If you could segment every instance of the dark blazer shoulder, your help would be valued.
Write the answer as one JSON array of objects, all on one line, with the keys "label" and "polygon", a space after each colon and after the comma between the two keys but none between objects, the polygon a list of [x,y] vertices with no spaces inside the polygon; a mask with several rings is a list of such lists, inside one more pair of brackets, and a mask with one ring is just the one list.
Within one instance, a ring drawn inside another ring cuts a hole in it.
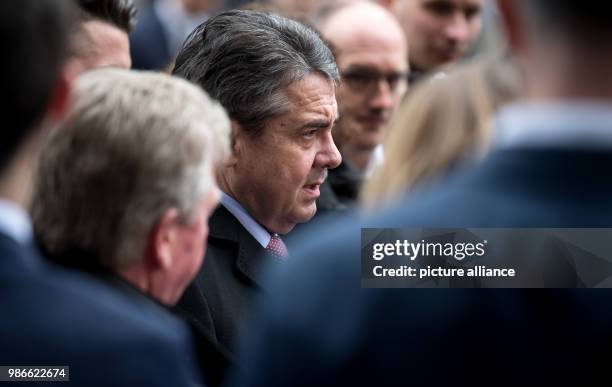
[{"label": "dark blazer shoulder", "polygon": [[[126,386],[146,386],[185,385],[199,382],[201,378],[194,362],[193,344],[186,328],[178,324],[171,324],[144,316],[122,297],[84,275],[66,270],[41,260],[35,270],[15,270],[19,265],[13,265],[12,271],[3,266],[0,271],[0,286],[3,298],[2,307],[3,317],[0,321],[0,337],[3,344],[12,350],[0,352],[0,363],[8,365],[41,364],[65,364],[71,366],[70,375],[71,381],[78,385],[99,386],[111,385]],[[6,263],[9,255],[14,259],[26,254],[33,254],[28,247],[7,245],[4,241],[0,241],[0,250]]]},{"label": "dark blazer shoulder", "polygon": [[130,39],[130,50],[134,69],[149,70],[160,70],[165,68],[172,60],[172,54],[169,49],[164,29],[158,16],[153,7],[145,11],[129,37]]},{"label": "dark blazer shoulder", "polygon": [[10,236],[0,231],[0,277],[4,274],[19,275],[23,273],[29,273],[40,268],[41,258],[34,246],[29,244],[27,245],[22,245]]}]

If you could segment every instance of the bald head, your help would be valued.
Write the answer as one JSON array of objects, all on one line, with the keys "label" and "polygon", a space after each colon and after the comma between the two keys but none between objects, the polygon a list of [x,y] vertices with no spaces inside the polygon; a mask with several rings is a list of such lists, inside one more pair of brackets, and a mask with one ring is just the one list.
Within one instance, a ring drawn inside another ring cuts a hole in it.
[{"label": "bald head", "polygon": [[407,87],[408,51],[403,31],[393,15],[384,8],[372,2],[359,1],[342,6],[331,11],[322,21],[319,26],[324,37],[332,46],[342,78],[341,84],[336,94],[340,118],[334,130],[334,138],[344,158],[359,170],[365,169],[370,161],[373,152],[383,139],[383,130],[391,115],[397,107]]},{"label": "bald head", "polygon": [[393,15],[384,8],[374,3],[366,1],[356,1],[339,7],[331,11],[323,20],[320,25],[320,30],[327,40],[333,44],[335,49],[339,49],[348,46],[368,44],[382,45],[384,48],[389,47],[400,50],[406,53],[407,47],[402,29]]}]

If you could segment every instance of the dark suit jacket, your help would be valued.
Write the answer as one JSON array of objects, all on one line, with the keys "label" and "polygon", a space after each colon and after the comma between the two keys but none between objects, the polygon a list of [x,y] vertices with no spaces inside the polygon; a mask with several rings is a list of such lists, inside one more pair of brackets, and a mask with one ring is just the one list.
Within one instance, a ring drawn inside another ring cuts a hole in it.
[{"label": "dark suit jacket", "polygon": [[111,271],[96,263],[95,259],[82,254],[67,254],[61,257],[52,257],[53,261],[61,264],[71,270],[76,270],[89,276],[92,281],[99,282],[101,286],[107,286],[117,291],[126,300],[132,303],[132,308],[138,311],[143,318],[154,321],[163,321],[170,325],[182,325],[187,322],[190,330],[193,334],[191,338],[195,344],[199,368],[203,371],[204,379],[208,387],[220,386],[222,382],[223,372],[228,366],[228,356],[217,349],[215,343],[192,324],[188,318],[182,320],[170,312],[169,308],[131,284],[121,278]]},{"label": "dark suit jacket", "polygon": [[[191,321],[206,337],[210,337],[220,351],[232,357],[236,340],[239,335],[248,335],[249,327],[244,325],[249,310],[254,302],[262,294],[261,268],[267,265],[279,265],[279,260],[267,254],[265,250],[226,208],[221,205],[213,214],[209,221],[210,231],[203,265],[197,276],[178,303],[177,310]],[[231,357],[228,362],[233,363]]]},{"label": "dark suit jacket", "polygon": [[132,68],[142,70],[162,70],[166,68],[174,58],[168,47],[165,32],[157,14],[151,5],[139,18],[138,22],[129,37],[130,43],[130,52],[132,59]]},{"label": "dark suit jacket", "polygon": [[[234,379],[235,386],[342,386],[365,385],[388,386],[423,385],[545,385],[590,384],[609,375],[608,358],[599,350],[612,347],[612,292],[608,290],[568,289],[527,290],[495,289],[360,289],[360,224],[354,218],[319,231],[320,243],[303,247],[273,280],[272,294],[254,325],[252,338],[245,344],[241,360],[244,373]],[[495,152],[479,167],[436,188],[412,197],[389,213],[365,222],[366,227],[610,227],[612,223],[612,180],[606,174],[612,167],[612,152],[606,151],[516,149]]]},{"label": "dark suit jacket", "polygon": [[133,308],[133,304],[112,291],[83,276],[51,266],[42,260],[33,248],[21,246],[9,237],[0,235],[0,340],[2,347],[0,351],[0,364],[7,366],[44,366],[63,365],[70,366],[70,380],[74,386],[147,386],[190,385],[201,380],[193,359],[193,350],[189,334],[182,325],[145,317]]}]

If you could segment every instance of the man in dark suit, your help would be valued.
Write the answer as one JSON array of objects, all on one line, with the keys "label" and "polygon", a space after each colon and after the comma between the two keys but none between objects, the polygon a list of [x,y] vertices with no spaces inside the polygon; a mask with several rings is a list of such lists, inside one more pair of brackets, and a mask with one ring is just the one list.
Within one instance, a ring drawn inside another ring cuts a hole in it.
[{"label": "man in dark suit", "polygon": [[0,364],[29,372],[27,367],[71,367],[65,374],[75,386],[147,386],[190,385],[200,381],[199,373],[193,363],[191,337],[182,325],[150,318],[123,297],[83,277],[49,265],[40,258],[32,242],[30,220],[24,209],[29,197],[32,170],[51,124],[55,124],[65,110],[70,83],[62,70],[67,49],[68,26],[72,12],[70,3],[50,0],[23,0],[0,2],[0,40],[5,56],[0,63],[0,111],[3,122],[0,144],[0,308],[2,316],[0,320]]},{"label": "man in dark suit", "polygon": [[274,265],[286,260],[287,252],[280,235],[288,234],[297,223],[306,222],[314,215],[320,186],[326,177],[327,169],[336,167],[340,162],[340,156],[332,140],[331,130],[337,114],[335,95],[338,72],[331,52],[314,31],[296,22],[278,16],[249,11],[228,11],[210,19],[195,30],[178,56],[174,73],[198,84],[225,107],[232,122],[232,153],[227,162],[218,170],[217,177],[221,191],[221,205],[210,218],[210,232],[205,261],[200,272],[179,303],[179,309],[190,315],[203,332],[214,337],[219,347],[233,352],[236,336],[243,333],[241,325],[248,309],[262,288],[260,270],[265,264]]},{"label": "man in dark suit", "polygon": [[[535,291],[502,289],[477,292],[470,289],[438,290],[360,289],[360,231],[354,218],[310,237],[300,255],[278,275],[270,291],[276,295],[263,306],[261,317],[255,323],[253,338],[244,346],[244,374],[237,376],[236,386],[434,385],[482,385],[593,384],[609,376],[608,360],[599,349],[612,346],[612,311],[610,291],[558,290]],[[610,5],[596,0],[547,0],[531,1],[499,0],[511,46],[523,68],[528,87],[527,101],[505,108],[498,117],[499,134],[494,150],[480,166],[406,201],[390,213],[364,223],[369,227],[607,227],[612,224],[612,184],[604,172],[612,165],[612,86],[608,74],[612,65],[612,27],[608,19]],[[560,269],[550,265],[550,272]]]},{"label": "man in dark suit", "polygon": [[[50,258],[69,267],[82,270],[109,287],[118,290],[152,320],[164,320],[180,326],[177,317],[164,307],[174,305],[199,269],[202,262],[208,229],[207,219],[220,199],[214,177],[215,164],[228,154],[230,123],[222,107],[208,98],[197,86],[162,73],[144,73],[113,69],[87,72],[79,78],[73,92],[69,117],[51,137],[41,155],[34,193],[32,211],[35,237]],[[198,336],[202,358],[201,362],[208,384],[219,385],[225,359],[206,337]]]}]

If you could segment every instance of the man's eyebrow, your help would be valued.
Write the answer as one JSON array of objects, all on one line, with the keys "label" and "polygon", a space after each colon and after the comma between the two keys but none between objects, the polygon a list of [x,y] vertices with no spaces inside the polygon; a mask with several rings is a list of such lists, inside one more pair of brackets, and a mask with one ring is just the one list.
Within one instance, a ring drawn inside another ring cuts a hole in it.
[{"label": "man's eyebrow", "polygon": [[[329,120],[315,120],[307,123],[302,126],[301,129],[312,128],[327,128],[331,125]],[[338,120],[338,118],[336,118],[332,124],[332,126],[335,125]]]},{"label": "man's eyebrow", "polygon": [[366,65],[354,64],[355,65],[351,65],[344,70],[343,73],[358,72],[377,72],[377,71],[376,67]]}]

